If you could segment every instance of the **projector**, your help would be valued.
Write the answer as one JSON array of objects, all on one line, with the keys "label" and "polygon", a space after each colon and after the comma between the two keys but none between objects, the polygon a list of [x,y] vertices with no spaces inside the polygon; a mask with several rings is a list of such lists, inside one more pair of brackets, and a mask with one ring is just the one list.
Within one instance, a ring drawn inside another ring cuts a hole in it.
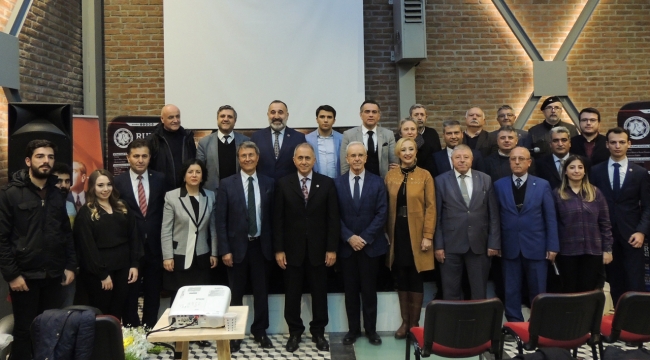
[{"label": "projector", "polygon": [[169,312],[168,320],[172,328],[186,327],[187,328],[216,328],[225,326],[224,315],[228,311],[231,298],[231,292],[229,288],[225,286],[184,286],[179,289]]}]

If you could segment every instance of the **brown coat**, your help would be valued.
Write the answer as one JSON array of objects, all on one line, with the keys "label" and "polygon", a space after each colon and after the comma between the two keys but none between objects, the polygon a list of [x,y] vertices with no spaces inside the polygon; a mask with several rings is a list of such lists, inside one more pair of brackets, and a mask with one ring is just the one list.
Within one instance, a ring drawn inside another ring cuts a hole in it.
[{"label": "brown coat", "polygon": [[[433,240],[431,249],[425,252],[421,250],[422,238],[433,239],[437,216],[435,194],[434,180],[428,171],[416,167],[413,173],[409,174],[406,186],[407,195],[408,221],[412,250],[416,268],[418,272],[434,269],[434,257]],[[390,247],[386,264],[390,269],[394,260],[394,236],[396,212],[397,194],[402,183],[404,177],[399,168],[388,171],[385,180],[389,198],[388,217],[386,228],[390,243]]]}]

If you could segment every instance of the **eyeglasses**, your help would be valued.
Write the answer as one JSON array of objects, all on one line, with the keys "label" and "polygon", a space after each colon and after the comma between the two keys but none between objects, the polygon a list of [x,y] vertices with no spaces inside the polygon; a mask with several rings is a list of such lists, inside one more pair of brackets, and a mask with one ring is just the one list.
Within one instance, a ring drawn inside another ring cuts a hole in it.
[{"label": "eyeglasses", "polygon": [[508,117],[510,118],[515,116],[515,115],[510,113],[508,114],[500,114],[499,113],[498,118],[503,118]]},{"label": "eyeglasses", "polygon": [[548,106],[544,109],[545,111],[550,110],[561,111],[562,109],[562,107],[558,106]]},{"label": "eyeglasses", "polygon": [[599,122],[597,118],[582,118],[581,117],[580,122],[593,123]]},{"label": "eyeglasses", "polygon": [[531,159],[528,157],[511,157],[509,158],[510,162],[521,162]]},{"label": "eyeglasses", "polygon": [[556,143],[566,143],[570,140],[567,138],[556,138],[551,140],[553,141],[551,142]]}]

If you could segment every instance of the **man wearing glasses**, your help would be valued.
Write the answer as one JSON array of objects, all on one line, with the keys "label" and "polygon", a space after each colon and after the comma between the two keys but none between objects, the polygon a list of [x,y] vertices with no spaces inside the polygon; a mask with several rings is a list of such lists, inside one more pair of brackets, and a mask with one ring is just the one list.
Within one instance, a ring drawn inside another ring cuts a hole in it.
[{"label": "man wearing glasses", "polygon": [[[489,133],[488,139],[491,146],[490,150],[490,154],[497,153],[499,149],[498,144],[498,134],[501,128],[505,126],[509,126],[514,128],[514,125],[517,118],[515,114],[514,110],[511,106],[506,104],[501,106],[497,111],[497,121],[499,124],[499,129]],[[514,129],[517,135],[518,141],[516,145],[522,147],[529,148],[528,137],[528,132],[521,129]]]},{"label": "man wearing glasses", "polygon": [[578,135],[575,125],[561,120],[563,108],[558,96],[553,96],[546,99],[542,104],[540,108],[543,113],[545,118],[544,122],[534,126],[529,129],[528,140],[531,146],[539,148],[541,150],[533,156],[539,158],[551,152],[550,145],[550,135],[549,131],[554,128],[560,126],[565,127],[570,133],[570,138]]},{"label": "man wearing glasses", "polygon": [[579,123],[581,134],[576,136],[572,137],[571,142],[573,145],[573,153],[584,157],[589,160],[588,166],[592,166],[608,160],[610,153],[606,146],[607,140],[605,136],[599,133],[599,127],[601,119],[599,110],[593,108],[585,108],[579,112]]}]

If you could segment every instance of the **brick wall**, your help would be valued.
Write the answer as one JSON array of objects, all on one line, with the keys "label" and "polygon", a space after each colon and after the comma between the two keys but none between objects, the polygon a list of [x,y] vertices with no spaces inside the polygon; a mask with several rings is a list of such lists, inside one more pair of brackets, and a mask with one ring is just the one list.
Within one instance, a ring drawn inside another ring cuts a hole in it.
[{"label": "brick wall", "polygon": [[[0,90],[0,184],[5,184],[7,177],[7,170],[8,164],[7,151],[8,137],[7,100],[3,91]],[[0,31],[4,31],[6,25],[10,17],[15,4],[15,0],[0,0]]]},{"label": "brick wall", "polygon": [[[21,83],[20,94],[25,102],[48,102],[71,103],[75,114],[83,114],[81,20],[81,0],[34,0],[18,38],[20,53],[20,79]],[[7,181],[7,110],[6,99],[3,93],[0,97],[0,184]],[[0,0],[0,29],[4,27],[8,18],[11,14],[15,1]]]},{"label": "brick wall", "polygon": [[[464,113],[470,106],[480,106],[485,110],[489,129],[495,129],[497,108],[504,103],[511,104],[518,112],[533,91],[532,63],[490,0],[427,0],[427,22],[428,60],[422,62],[417,70],[417,100],[429,108],[436,128],[440,128],[442,120],[449,118],[463,120]],[[648,0],[601,0],[567,59],[570,97],[578,109],[591,106],[601,109],[603,123],[601,130],[615,125],[617,110],[628,101],[648,100],[647,90],[650,86],[650,59],[647,55],[650,45],[650,20],[646,15],[650,10]],[[553,58],[586,2],[585,0],[521,0],[509,6],[545,60]],[[543,121],[542,113],[536,110],[528,125]]]}]

